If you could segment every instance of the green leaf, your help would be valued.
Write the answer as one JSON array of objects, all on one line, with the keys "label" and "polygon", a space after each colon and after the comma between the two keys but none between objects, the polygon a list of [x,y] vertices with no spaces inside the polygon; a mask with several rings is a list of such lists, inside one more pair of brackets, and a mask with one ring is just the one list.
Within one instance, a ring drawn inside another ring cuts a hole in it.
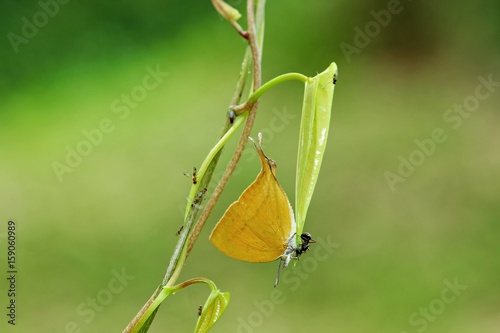
[{"label": "green leaf", "polygon": [[336,64],[332,63],[325,71],[312,78],[306,82],[300,129],[296,181],[296,219],[297,227],[296,236],[299,240],[303,230],[307,212],[316,184],[322,161],[326,145],[330,122],[330,118],[334,88],[338,73]]},{"label": "green leaf", "polygon": [[199,318],[195,329],[195,333],[204,333],[208,331],[217,321],[221,317],[230,301],[230,294],[227,292],[223,293],[217,289],[213,289],[209,297],[203,306],[201,314]]}]

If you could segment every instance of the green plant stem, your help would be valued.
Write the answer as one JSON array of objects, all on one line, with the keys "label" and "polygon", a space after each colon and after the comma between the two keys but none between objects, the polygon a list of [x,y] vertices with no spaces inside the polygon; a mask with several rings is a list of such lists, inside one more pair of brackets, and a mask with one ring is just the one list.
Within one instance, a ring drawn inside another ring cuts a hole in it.
[{"label": "green plant stem", "polygon": [[225,12],[223,4],[224,5],[225,5],[224,1],[216,0],[212,0],[212,4],[217,11],[224,17],[243,38],[248,39],[248,33],[242,29],[240,25],[239,25],[236,20],[240,17],[231,17]]},{"label": "green plant stem", "polygon": [[163,287],[147,309],[146,310],[143,317],[138,322],[139,328],[146,320],[161,304],[170,294],[173,294],[180,290],[185,288],[190,285],[198,283],[204,283],[208,285],[212,291],[217,289],[215,284],[211,280],[201,277],[193,278],[183,282],[177,285],[169,287]]},{"label": "green plant stem", "polygon": [[263,94],[272,88],[284,82],[291,80],[298,80],[302,82],[307,83],[308,77],[302,74],[298,73],[287,73],[274,78],[264,84],[252,94],[250,96],[246,102],[240,105],[235,106],[230,108],[238,115],[246,111],[252,107],[258,100]]},{"label": "green plant stem", "polygon": [[161,288],[155,292],[154,298],[151,298],[146,304],[143,312],[141,316],[137,320],[131,330],[125,332],[138,332],[138,329],[142,327],[145,323],[145,322],[151,320],[148,318],[154,318],[156,312],[161,304],[170,294],[167,290]]},{"label": "green plant stem", "polygon": [[[206,205],[190,236],[187,253],[189,254],[195,242],[221,194],[223,189],[227,184],[237,165],[248,140],[250,133],[255,121],[256,114],[258,103],[255,103],[249,111],[248,118],[243,129],[240,139],[233,155],[222,177]],[[248,37],[252,53],[253,75],[253,90],[259,89],[261,82],[261,53],[259,45],[262,42],[258,40],[256,29],[256,24],[254,12],[255,6],[253,0],[248,0],[247,5]],[[262,30],[264,27],[264,12],[265,0],[260,0],[258,3],[257,13],[261,13],[262,17],[259,17],[257,23]],[[263,36],[262,32],[259,36]]]},{"label": "green plant stem", "polygon": [[[179,276],[184,263],[202,229],[228,181],[234,171],[246,144],[255,120],[257,104],[255,102],[247,116],[241,115],[234,121],[238,127],[247,119],[237,147],[229,164],[202,212],[192,231],[191,227],[199,210],[197,205],[191,206],[186,223],[170,261],[162,283],[122,333],[137,332],[142,325],[147,322],[151,323],[161,303],[168,294],[163,298],[163,286],[172,286]],[[248,0],[247,6],[248,34],[249,46],[245,54],[240,73],[240,77],[237,83],[230,105],[234,105],[238,103],[244,88],[246,76],[251,58],[253,67],[253,90],[260,88],[261,77],[260,46],[263,42],[264,30],[264,16],[265,0],[258,1],[257,10],[258,15],[256,21],[254,13],[254,0]],[[230,136],[225,136],[235,124],[231,124],[226,116],[226,123],[223,130],[222,138],[210,152],[211,158],[205,158],[208,164],[200,181],[198,188],[202,188],[209,183],[225,142],[236,132],[231,130]],[[256,34],[256,23],[259,28],[259,35]],[[197,194],[197,191],[192,189],[191,193]],[[185,242],[189,235],[188,243]]]},{"label": "green plant stem", "polygon": [[[213,208],[228,180],[231,175],[227,176],[228,179],[224,182],[225,176],[231,165],[231,161],[229,166],[210,197],[190,236],[189,244],[186,252],[182,251],[177,258],[172,257],[169,267],[174,266],[176,271],[168,270],[164,278],[162,286],[171,285],[177,280],[172,278],[173,276],[177,277],[187,256],[192,248],[192,246]],[[236,118],[232,125],[227,118],[221,138],[214,148],[213,147],[200,169],[202,174],[198,186],[193,186],[190,192],[190,199],[194,198],[202,187],[208,184],[211,178],[207,175],[212,172],[224,145],[227,141],[247,118],[244,114]],[[243,91],[250,62],[256,63],[252,58],[254,53],[252,50],[252,43],[250,43],[243,60],[240,72],[240,76],[236,86],[235,91],[231,100],[231,105],[240,100]],[[258,19],[259,24],[263,25],[264,17],[262,8],[261,11],[262,15]],[[184,248],[185,242],[178,241],[176,248]],[[191,230],[186,226],[181,234],[187,235]],[[264,6],[266,1],[261,1],[258,5]],[[195,214],[188,213],[188,216],[194,216]],[[253,16],[253,8],[249,14]],[[235,165],[231,172],[234,172]],[[188,219],[188,223],[193,220]],[[190,210],[196,210],[196,206],[195,208]]]},{"label": "green plant stem", "polygon": [[[202,179],[204,177],[211,162],[221,150],[236,131],[243,123],[247,118],[246,114],[244,114],[240,117],[237,117],[234,121],[233,125],[229,129],[219,140],[216,145],[212,148],[199,169],[197,174],[198,178]],[[188,206],[194,200],[199,191],[200,187],[198,184],[193,184],[189,195],[189,199]],[[189,212],[189,210],[186,210],[186,219]]]}]

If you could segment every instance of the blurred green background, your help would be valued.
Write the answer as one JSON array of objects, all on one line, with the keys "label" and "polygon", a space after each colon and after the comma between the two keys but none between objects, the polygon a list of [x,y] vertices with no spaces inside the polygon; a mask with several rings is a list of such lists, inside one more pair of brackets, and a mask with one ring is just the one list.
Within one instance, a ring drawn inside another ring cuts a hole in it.
[{"label": "blurred green background", "polygon": [[[326,257],[319,243],[294,267],[286,268],[287,279],[278,287],[280,298],[272,294],[276,263],[254,264],[236,261],[221,254],[207,241],[210,231],[226,209],[257,175],[260,167],[252,152],[245,155],[192,252],[179,281],[200,275],[213,280],[220,289],[231,292],[231,304],[213,332],[287,332],[302,330],[313,332],[497,332],[500,325],[500,225],[500,133],[498,129],[500,97],[499,85],[483,88],[478,77],[499,82],[500,25],[498,21],[499,2],[405,1],[332,1],[310,2],[294,1],[268,1],[263,66],[263,81],[287,72],[300,72],[313,77],[335,60],[340,73],[334,99],[329,144],[305,229],[318,238],[338,244]],[[8,218],[18,224],[18,309],[16,332],[120,332],[146,301],[162,277],[175,243],[191,181],[182,174],[199,166],[220,133],[246,44],[206,1],[194,4],[181,1],[124,1],[119,4],[91,1],[60,4],[43,0],[39,3],[3,2],[0,24],[3,40],[0,50],[0,166],[1,266],[5,272],[5,235]],[[263,96],[253,134],[263,131],[265,152],[278,163],[278,177],[293,203],[297,144],[303,86],[292,81]],[[196,324],[197,308],[209,294],[205,286],[195,286],[166,299],[150,332],[191,332]],[[58,179],[53,163],[66,164],[68,150],[79,148],[88,152]],[[149,69],[166,73],[154,89],[140,90]],[[399,10],[380,24],[373,18],[389,8]],[[2,309],[6,307],[6,279],[0,279]],[[126,107],[122,97],[134,93],[141,98]],[[86,133],[94,133],[95,144],[85,146]],[[229,146],[219,166],[220,173],[231,154]],[[228,1],[245,14],[244,1]],[[356,31],[367,29],[372,36],[361,40]],[[119,284],[114,275],[124,272],[130,277]],[[386,178],[389,172],[401,176],[391,185]],[[441,130],[440,142],[431,143],[435,129]],[[358,49],[349,55],[340,47],[347,44]],[[41,27],[24,27],[26,20]],[[8,327],[4,313],[0,328]],[[94,130],[104,125],[101,138]],[[410,159],[415,166],[400,166]],[[415,140],[428,144],[420,149]],[[482,99],[473,97],[479,88]]]}]

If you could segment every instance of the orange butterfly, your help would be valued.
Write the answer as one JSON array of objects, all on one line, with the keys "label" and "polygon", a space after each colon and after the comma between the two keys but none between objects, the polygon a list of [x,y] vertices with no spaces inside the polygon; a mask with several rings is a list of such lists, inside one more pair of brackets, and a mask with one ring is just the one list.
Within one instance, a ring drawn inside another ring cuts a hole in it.
[{"label": "orange butterfly", "polygon": [[236,259],[249,262],[268,262],[280,259],[275,285],[279,282],[280,267],[286,268],[292,258],[296,259],[304,252],[308,250],[310,244],[315,242],[309,233],[301,234],[301,244],[297,247],[296,238],[296,225],[292,208],[286,195],[276,177],[276,163],[271,159],[265,156],[260,145],[261,135],[259,132],[259,144],[253,141],[261,161],[262,168],[256,179],[226,211],[211,233],[210,240],[220,251],[229,256]]}]

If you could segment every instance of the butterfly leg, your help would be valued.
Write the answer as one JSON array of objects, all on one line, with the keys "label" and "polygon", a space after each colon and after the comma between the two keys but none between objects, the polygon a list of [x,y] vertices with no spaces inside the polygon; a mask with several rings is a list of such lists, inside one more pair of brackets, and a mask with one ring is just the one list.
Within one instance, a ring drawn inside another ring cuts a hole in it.
[{"label": "butterfly leg", "polygon": [[281,257],[278,264],[278,268],[275,281],[274,288],[276,288],[279,282],[280,274],[280,272],[282,264],[283,264],[284,268],[285,260],[284,261]]}]

